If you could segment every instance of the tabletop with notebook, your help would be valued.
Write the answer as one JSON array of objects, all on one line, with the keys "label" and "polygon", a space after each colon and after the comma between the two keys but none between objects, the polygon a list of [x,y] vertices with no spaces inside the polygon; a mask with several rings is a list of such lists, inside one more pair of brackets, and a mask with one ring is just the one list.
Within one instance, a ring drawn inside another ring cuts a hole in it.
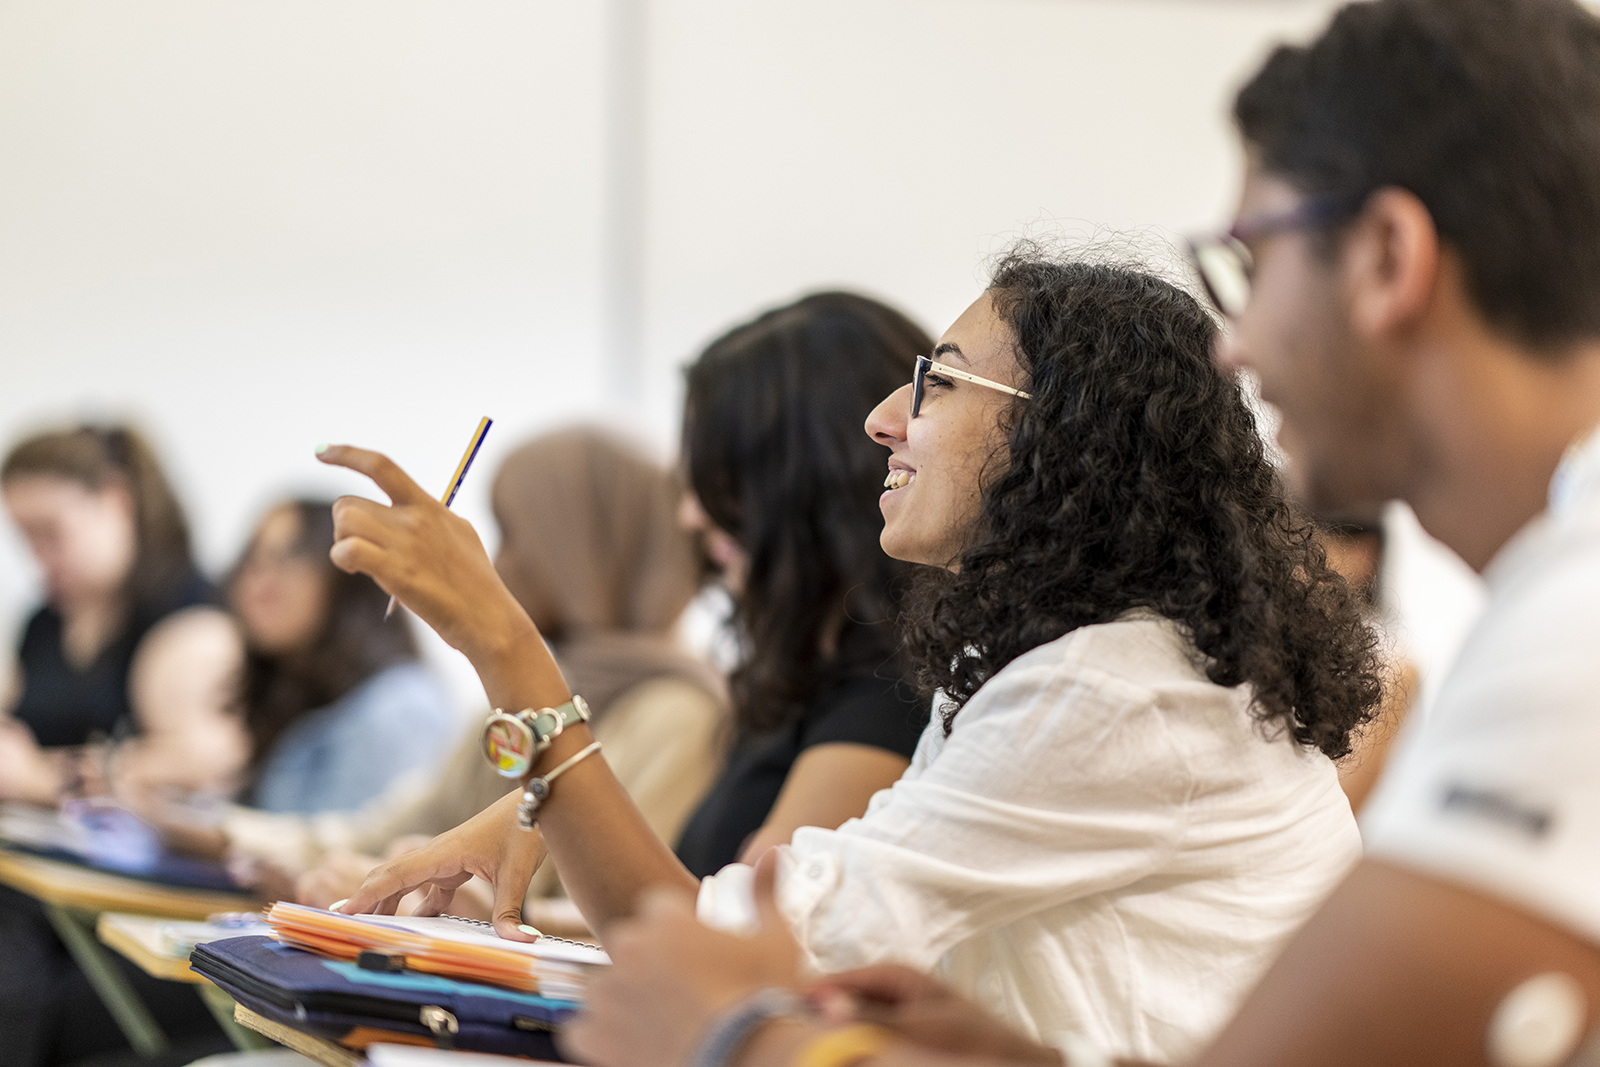
[{"label": "tabletop with notebook", "polygon": [[[351,916],[280,902],[265,912],[272,933],[213,941],[193,948],[191,967],[230,994],[244,1010],[237,1018],[258,1030],[262,1021],[285,1030],[354,1051],[377,1043],[415,1045],[560,1060],[552,1035],[580,1007],[591,975],[610,961],[599,947],[547,936],[528,944],[500,939],[490,924],[456,917]],[[336,1063],[338,1056],[313,1055],[319,1062]]]}]

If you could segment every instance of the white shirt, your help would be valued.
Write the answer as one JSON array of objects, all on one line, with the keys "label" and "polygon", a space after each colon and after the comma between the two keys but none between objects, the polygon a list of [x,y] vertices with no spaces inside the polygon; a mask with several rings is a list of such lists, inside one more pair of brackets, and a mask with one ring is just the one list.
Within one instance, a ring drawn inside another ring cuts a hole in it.
[{"label": "white shirt", "polygon": [[[1193,649],[1173,623],[1147,616],[1079,629],[1008,664],[959,712],[949,738],[935,715],[901,781],[874,797],[865,815],[833,831],[802,827],[784,853],[779,903],[819,967],[832,971],[891,959],[936,972],[1027,1033],[1048,1042],[1073,1031],[1115,1055],[1159,1060],[1184,1058],[1215,1034],[1279,949],[1359,856],[1360,839],[1330,760],[1259,723],[1247,708],[1248,689],[1216,686],[1195,666]],[[724,926],[748,913],[748,869],[735,865],[702,884],[701,917]]]},{"label": "white shirt", "polygon": [[1407,504],[1394,500],[1385,506],[1382,517],[1383,555],[1381,575],[1378,582],[1380,623],[1389,642],[1389,653],[1413,666],[1418,674],[1417,689],[1407,717],[1424,718],[1430,713],[1438,691],[1464,640],[1481,614],[1487,594],[1482,578],[1448,548],[1426,533]]},{"label": "white shirt", "polygon": [[1552,483],[1549,509],[1514,536],[1485,571],[1489,603],[1442,687],[1432,717],[1406,730],[1364,816],[1369,854],[1479,887],[1600,943],[1600,625],[1600,438],[1572,449]]}]

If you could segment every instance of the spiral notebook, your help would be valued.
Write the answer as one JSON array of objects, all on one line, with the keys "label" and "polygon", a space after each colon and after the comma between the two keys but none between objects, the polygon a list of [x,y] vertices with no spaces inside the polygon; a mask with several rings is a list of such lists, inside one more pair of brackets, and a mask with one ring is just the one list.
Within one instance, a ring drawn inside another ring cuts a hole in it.
[{"label": "spiral notebook", "polygon": [[547,936],[529,944],[499,938],[490,923],[450,916],[423,917],[411,916],[347,915],[280,901],[267,909],[266,918],[275,938],[288,944],[337,959],[356,960],[364,950],[402,956],[407,970],[494,984],[557,999],[582,1001],[589,975],[598,967],[608,965],[611,960],[598,946]]}]

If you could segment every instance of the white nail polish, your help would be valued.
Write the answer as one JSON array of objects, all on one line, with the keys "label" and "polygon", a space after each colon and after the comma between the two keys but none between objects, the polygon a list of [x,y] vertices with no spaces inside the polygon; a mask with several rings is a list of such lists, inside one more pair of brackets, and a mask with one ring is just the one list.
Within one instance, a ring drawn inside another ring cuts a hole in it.
[{"label": "white nail polish", "polygon": [[541,931],[534,927],[526,924],[519,924],[518,929],[524,933],[537,938],[541,938],[544,936]]},{"label": "white nail polish", "polygon": [[340,910],[348,901],[348,897],[335,902],[328,906],[328,910],[336,912]]}]

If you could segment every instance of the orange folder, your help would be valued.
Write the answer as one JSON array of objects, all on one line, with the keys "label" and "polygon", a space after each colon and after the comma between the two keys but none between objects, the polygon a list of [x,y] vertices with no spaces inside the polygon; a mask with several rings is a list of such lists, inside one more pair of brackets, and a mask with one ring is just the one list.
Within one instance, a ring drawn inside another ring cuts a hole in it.
[{"label": "orange folder", "polygon": [[408,916],[347,915],[279,901],[268,908],[265,916],[277,940],[329,957],[355,961],[364,950],[404,956],[407,969],[454,978],[488,983],[558,999],[581,1000],[590,972],[611,962],[600,948],[551,936],[529,943],[504,940],[495,935],[491,924],[449,916],[426,917]]}]

